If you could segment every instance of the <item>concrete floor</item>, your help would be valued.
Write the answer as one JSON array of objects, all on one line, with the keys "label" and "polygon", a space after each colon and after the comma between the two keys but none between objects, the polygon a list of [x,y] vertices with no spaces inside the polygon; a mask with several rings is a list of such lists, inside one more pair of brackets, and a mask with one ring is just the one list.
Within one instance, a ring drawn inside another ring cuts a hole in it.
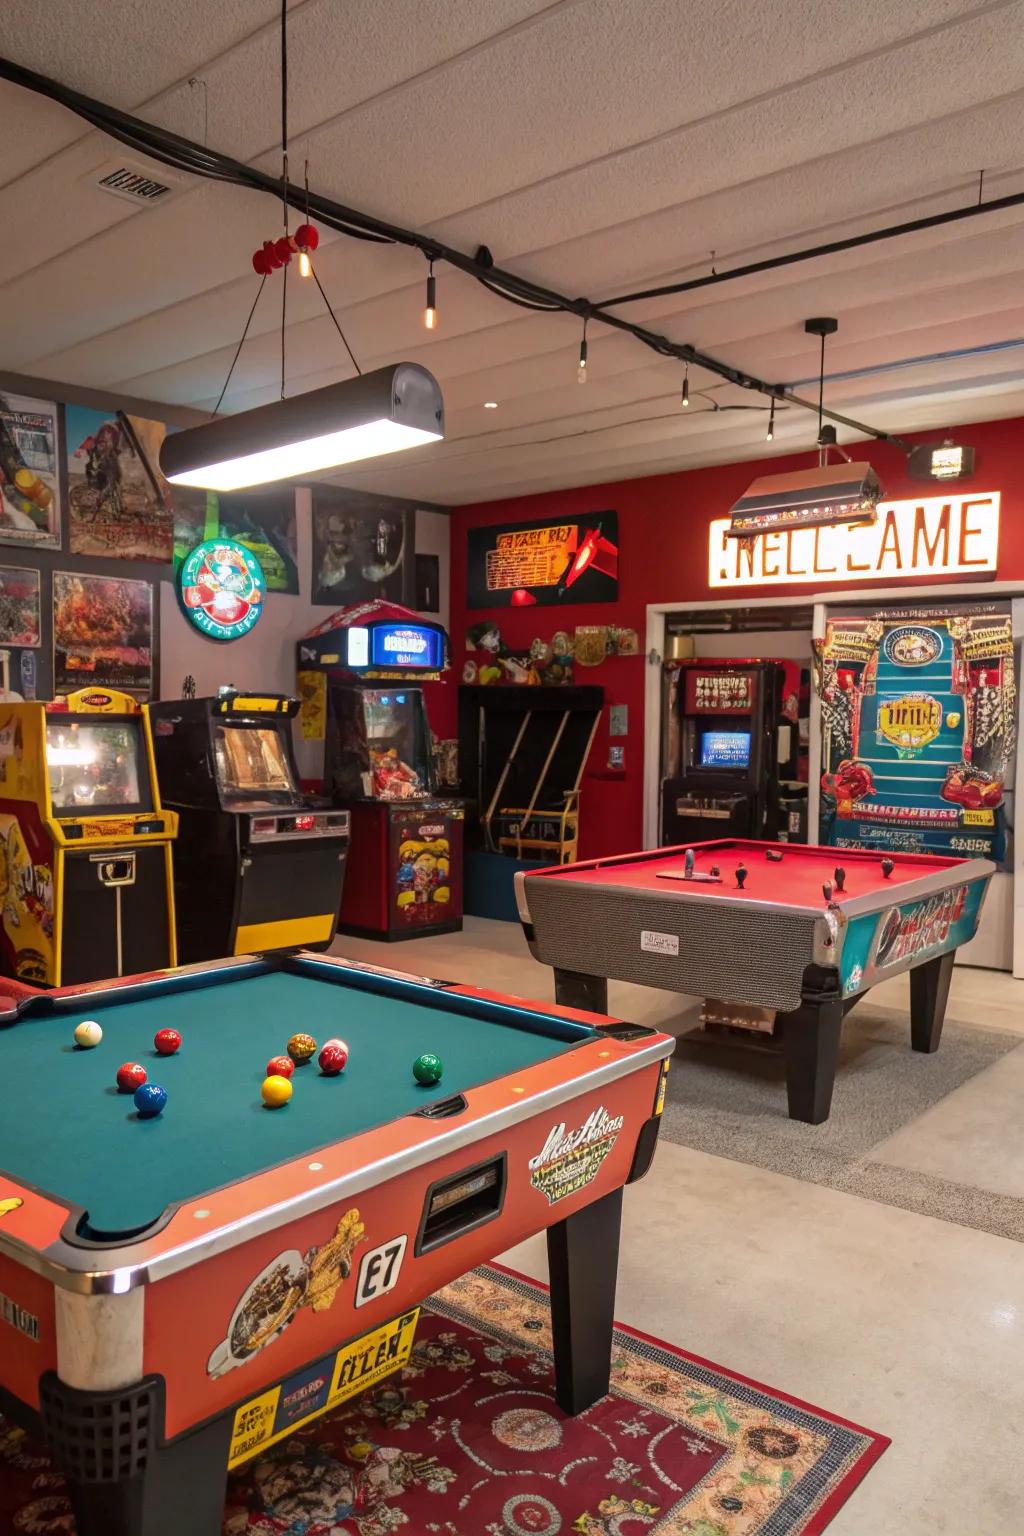
[{"label": "concrete floor", "polygon": [[[662,1141],[650,1176],[627,1192],[617,1308],[618,1319],[890,1436],[894,1443],[828,1529],[838,1536],[1021,1536],[1024,1515],[1024,1246],[996,1237]],[[1024,1088],[1024,1052],[1004,1057],[875,1150],[896,1149],[904,1165],[1024,1198],[1024,1150],[1020,1110]],[[545,1001],[553,997],[551,973],[531,959],[518,926],[469,918],[463,933],[390,946],[341,937],[334,952],[409,972],[460,980]],[[1024,1033],[1024,984],[1002,974],[957,968],[947,1016],[963,1023]],[[671,1030],[695,1000],[613,982],[608,1006],[614,1014]],[[544,1279],[546,1262],[542,1237],[503,1256],[512,1267]],[[876,987],[871,1002],[908,1008],[906,977]]]}]

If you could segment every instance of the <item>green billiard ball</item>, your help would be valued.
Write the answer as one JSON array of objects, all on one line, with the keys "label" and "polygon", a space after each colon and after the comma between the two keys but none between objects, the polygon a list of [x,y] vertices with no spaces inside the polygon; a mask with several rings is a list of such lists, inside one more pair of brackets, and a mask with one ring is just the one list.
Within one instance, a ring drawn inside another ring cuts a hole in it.
[{"label": "green billiard ball", "polygon": [[418,1083],[429,1086],[438,1083],[441,1079],[443,1072],[443,1064],[440,1057],[433,1053],[423,1053],[413,1062],[413,1073]]}]

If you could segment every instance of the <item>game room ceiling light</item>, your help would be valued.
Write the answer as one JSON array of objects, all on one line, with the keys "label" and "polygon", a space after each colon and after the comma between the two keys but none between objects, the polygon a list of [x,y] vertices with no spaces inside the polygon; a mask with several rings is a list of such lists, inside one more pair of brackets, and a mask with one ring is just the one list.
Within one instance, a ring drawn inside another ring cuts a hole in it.
[{"label": "game room ceiling light", "polygon": [[732,507],[728,538],[750,538],[762,533],[784,531],[795,528],[873,522],[882,491],[877,475],[869,462],[844,462],[836,464],[820,464],[806,470],[760,477],[754,481]]},{"label": "game room ceiling light", "polygon": [[436,378],[418,364],[399,363],[317,390],[169,435],[162,445],[159,463],[169,482],[223,492],[296,477],[444,439],[443,398]]}]

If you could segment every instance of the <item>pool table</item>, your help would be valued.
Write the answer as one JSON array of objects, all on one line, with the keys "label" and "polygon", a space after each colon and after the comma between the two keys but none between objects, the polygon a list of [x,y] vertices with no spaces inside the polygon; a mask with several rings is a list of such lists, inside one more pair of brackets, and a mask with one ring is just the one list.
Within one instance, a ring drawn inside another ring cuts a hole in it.
[{"label": "pool table", "polygon": [[975,934],[994,864],[980,858],[968,859],[726,839],[694,845],[688,879],[686,848],[670,848],[515,874],[518,914],[533,956],[554,968],[557,1000],[569,1006],[605,1011],[609,977],[769,1012],[782,1041],[790,1117],[814,1125],[830,1115],[843,1014],[879,980],[910,970],[912,1047],[930,1053],[939,1045],[955,952]]},{"label": "pool table", "polygon": [[[305,954],[232,960],[105,984],[0,1000],[0,1051],[5,1089],[0,1125],[0,1406],[17,1420],[43,1426],[68,1482],[81,1536],[217,1536],[227,1471],[300,1425],[401,1366],[412,1348],[418,1304],[444,1283],[531,1234],[547,1230],[558,1405],[578,1414],[607,1390],[622,1189],[649,1168],[657,1137],[671,1037],[571,1008],[528,1003],[466,987]],[[295,1068],[291,1102],[271,1110],[260,1099],[267,1061],[301,1030],[348,1041],[352,1055],[341,1076],[323,1076],[315,1061]],[[142,1120],[114,1077],[125,1060],[138,1061],[169,1096],[162,1115]],[[425,1050],[441,1055],[445,1076],[432,1088],[415,1082],[411,1063]],[[103,1039],[93,1050],[74,1045],[74,1028],[88,1018],[101,1024]],[[153,1036],[169,1026],[184,1037],[177,1055],[157,1056]]]}]

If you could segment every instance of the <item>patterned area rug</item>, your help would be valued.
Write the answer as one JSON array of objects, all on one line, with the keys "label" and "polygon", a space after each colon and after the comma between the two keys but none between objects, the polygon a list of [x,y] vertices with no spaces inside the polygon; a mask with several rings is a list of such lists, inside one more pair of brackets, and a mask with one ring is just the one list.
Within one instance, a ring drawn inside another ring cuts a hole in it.
[{"label": "patterned area rug", "polygon": [[[616,1331],[612,1393],[572,1421],[554,1407],[547,1296],[542,1287],[495,1266],[467,1275],[434,1297],[422,1315],[411,1361],[404,1373],[311,1424],[234,1474],[229,1486],[224,1536],[573,1536],[811,1536],[822,1531],[889,1443],[885,1438],[625,1328]],[[60,1481],[38,1444],[0,1419],[0,1536],[73,1536],[74,1527]]]}]

